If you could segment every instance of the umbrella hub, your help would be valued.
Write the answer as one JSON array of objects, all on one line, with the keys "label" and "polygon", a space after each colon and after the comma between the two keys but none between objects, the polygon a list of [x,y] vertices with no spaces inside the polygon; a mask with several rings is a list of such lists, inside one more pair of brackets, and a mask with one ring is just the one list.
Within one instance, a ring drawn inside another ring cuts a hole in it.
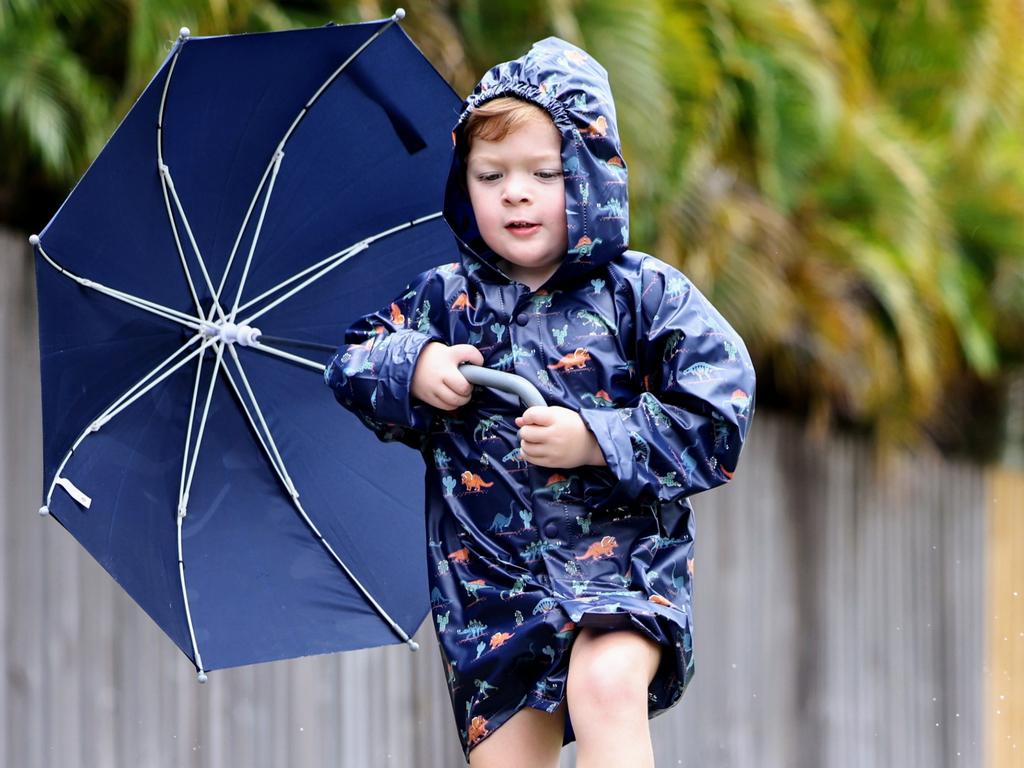
[{"label": "umbrella hub", "polygon": [[200,332],[204,337],[213,338],[226,343],[237,343],[241,346],[252,346],[258,343],[259,337],[262,335],[260,329],[243,324],[236,324],[232,322],[223,321],[217,323],[203,322],[200,327]]}]

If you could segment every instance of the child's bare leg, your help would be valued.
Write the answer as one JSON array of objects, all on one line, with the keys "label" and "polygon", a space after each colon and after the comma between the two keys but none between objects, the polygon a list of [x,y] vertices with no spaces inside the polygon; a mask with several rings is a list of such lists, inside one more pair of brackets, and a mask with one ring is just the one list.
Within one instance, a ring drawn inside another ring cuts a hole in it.
[{"label": "child's bare leg", "polygon": [[629,766],[637,768],[655,768],[647,711],[648,687],[656,674],[661,658],[661,646],[635,630],[598,631],[584,627],[572,646],[567,685],[569,711],[577,741],[577,768],[604,768],[608,766]]},{"label": "child's bare leg", "polygon": [[470,751],[470,768],[557,768],[563,740],[566,705],[564,701],[555,711],[550,713],[528,707],[523,708]]}]

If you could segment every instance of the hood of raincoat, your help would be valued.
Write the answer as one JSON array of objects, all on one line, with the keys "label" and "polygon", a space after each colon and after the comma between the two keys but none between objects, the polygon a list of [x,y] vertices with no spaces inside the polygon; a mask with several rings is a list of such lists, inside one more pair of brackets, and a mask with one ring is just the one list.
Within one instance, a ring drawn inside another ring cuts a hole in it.
[{"label": "hood of raincoat", "polygon": [[559,38],[550,37],[535,43],[523,57],[497,65],[488,71],[467,98],[453,130],[454,154],[445,192],[444,216],[459,240],[464,263],[470,271],[481,265],[494,277],[506,278],[497,265],[501,258],[486,245],[479,233],[465,182],[466,166],[459,150],[464,141],[464,129],[467,118],[480,105],[500,96],[513,96],[536,104],[548,113],[561,134],[561,152],[565,184],[568,237],[568,251],[562,263],[545,285],[570,282],[611,260],[628,248],[627,168],[621,154],[614,104],[606,70],[583,50]]}]

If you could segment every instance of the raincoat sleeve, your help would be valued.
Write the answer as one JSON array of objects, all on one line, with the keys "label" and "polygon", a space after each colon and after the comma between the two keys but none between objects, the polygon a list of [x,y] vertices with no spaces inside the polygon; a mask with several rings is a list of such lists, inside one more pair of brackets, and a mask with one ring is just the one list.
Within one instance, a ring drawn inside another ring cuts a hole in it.
[{"label": "raincoat sleeve", "polygon": [[647,501],[671,502],[723,484],[733,477],[754,409],[755,371],[743,341],[718,311],[685,275],[664,262],[648,263],[640,271],[639,295],[634,313],[636,372],[644,391],[620,408],[585,408],[579,413],[597,440],[608,467],[585,473],[583,492],[587,504],[597,506],[618,506]]},{"label": "raincoat sleeve", "polygon": [[352,412],[384,442],[396,440],[419,450],[423,449],[425,438],[437,411],[411,396],[412,379],[422,348],[431,341],[448,343],[430,317],[430,294],[437,270],[429,270],[410,283],[404,292],[387,306],[356,320],[346,330],[343,342],[324,370],[324,378],[339,403]]}]

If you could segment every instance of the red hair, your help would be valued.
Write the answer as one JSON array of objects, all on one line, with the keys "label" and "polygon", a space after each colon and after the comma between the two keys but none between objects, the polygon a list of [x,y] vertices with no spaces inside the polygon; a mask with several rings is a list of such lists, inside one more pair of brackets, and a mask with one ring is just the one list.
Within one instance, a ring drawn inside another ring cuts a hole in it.
[{"label": "red hair", "polygon": [[463,129],[464,141],[461,146],[463,159],[468,155],[474,139],[478,138],[488,141],[500,141],[529,121],[536,120],[546,120],[554,125],[547,111],[531,102],[513,97],[503,96],[485,102],[471,112]]}]

